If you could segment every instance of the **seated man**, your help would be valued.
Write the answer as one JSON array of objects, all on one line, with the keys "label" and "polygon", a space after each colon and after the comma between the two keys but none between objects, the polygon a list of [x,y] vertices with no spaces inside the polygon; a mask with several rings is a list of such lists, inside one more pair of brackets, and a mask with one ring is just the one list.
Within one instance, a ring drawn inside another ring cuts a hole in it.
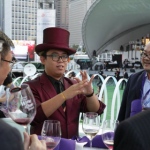
[{"label": "seated man", "polygon": [[[32,135],[30,136],[26,133],[24,133],[24,145],[20,134],[18,130],[6,123],[2,120],[0,118],[0,140],[1,144],[0,145],[0,149],[5,150],[41,150],[46,150],[46,143],[43,141],[39,141],[37,137],[37,135]],[[12,53],[10,47],[7,43],[1,42],[0,43],[0,73],[1,71],[0,80],[0,85],[2,85],[5,79],[10,71],[13,64],[12,57]]]},{"label": "seated man", "polygon": [[115,133],[114,146],[114,150],[146,150],[150,149],[150,141],[149,143],[150,135],[150,110],[146,110],[132,117],[131,117],[120,123]]},{"label": "seated man", "polygon": [[31,125],[31,133],[34,133],[40,135],[42,127],[44,120],[58,120],[61,122],[62,138],[71,138],[78,135],[78,130],[79,116],[80,112],[85,112],[89,111],[96,112],[99,114],[102,114],[105,107],[105,104],[98,100],[97,96],[95,95],[91,85],[94,77],[93,75],[89,81],[88,76],[85,71],[80,71],[82,79],[81,80],[77,78],[71,79],[64,77],[64,73],[66,69],[69,59],[69,55],[74,54],[76,51],[73,49],[69,48],[69,32],[63,29],[59,28],[48,28],[44,30],[43,39],[43,44],[38,44],[35,48],[36,53],[40,56],[40,60],[45,67],[45,70],[43,74],[35,79],[27,82],[30,86],[36,101],[37,105],[37,112],[35,117]]},{"label": "seated man", "polygon": [[150,108],[150,87],[149,89],[150,77],[150,41],[145,47],[142,53],[141,54],[141,61],[144,69],[143,70],[138,72],[131,75],[130,76],[127,82],[123,95],[120,109],[118,117],[118,119],[120,122],[140,112],[145,109]]}]

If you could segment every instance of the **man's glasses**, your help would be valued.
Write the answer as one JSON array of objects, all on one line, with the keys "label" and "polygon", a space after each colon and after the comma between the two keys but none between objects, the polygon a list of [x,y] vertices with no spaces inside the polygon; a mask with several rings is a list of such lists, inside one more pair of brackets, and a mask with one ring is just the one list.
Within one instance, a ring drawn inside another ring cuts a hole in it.
[{"label": "man's glasses", "polygon": [[0,59],[3,61],[8,62],[11,68],[12,68],[15,63],[15,61],[9,61],[4,59]]},{"label": "man's glasses", "polygon": [[50,55],[46,55],[47,57],[51,57],[53,61],[57,61],[56,62],[60,60],[60,58],[61,58],[63,62],[69,61],[68,60],[68,58],[69,56],[65,54],[65,55],[60,56],[57,54],[52,54]]},{"label": "man's glasses", "polygon": [[143,58],[148,57],[146,58],[150,59],[150,54],[145,54],[147,53],[143,52],[141,54],[142,59]]}]

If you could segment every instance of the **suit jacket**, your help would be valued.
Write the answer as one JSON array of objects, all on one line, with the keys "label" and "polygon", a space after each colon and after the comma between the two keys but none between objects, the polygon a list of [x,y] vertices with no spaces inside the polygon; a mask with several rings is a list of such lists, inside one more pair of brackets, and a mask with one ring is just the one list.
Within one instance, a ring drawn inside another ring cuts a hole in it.
[{"label": "suit jacket", "polygon": [[[137,73],[131,75],[128,80],[124,91],[122,100],[120,109],[118,117],[119,122],[120,121],[122,121],[127,118],[130,117],[131,113],[132,113],[131,108],[132,110],[131,106],[133,101],[135,100],[139,100],[139,105],[141,105],[141,104],[140,100],[143,92],[143,82],[145,75],[146,72],[145,71],[141,71]],[[134,113],[139,113],[137,112],[142,110],[140,110]]]},{"label": "suit jacket", "polygon": [[128,74],[125,70],[124,75],[123,77],[127,79],[128,79]]},{"label": "suit jacket", "polygon": [[22,139],[22,138],[18,130],[12,127],[6,123],[4,121],[0,120],[0,149],[3,150],[24,150]]},{"label": "suit jacket", "polygon": [[[44,102],[57,95],[57,93],[55,90],[55,89],[45,73],[44,73],[39,77],[38,77],[34,80],[27,82],[29,84],[35,98],[37,105],[37,112],[35,117],[32,123],[31,124],[31,131],[32,135],[34,133],[40,135],[41,133],[41,131],[44,120],[49,120],[47,119],[54,120],[59,120],[61,123],[62,137],[65,138],[71,138],[76,135],[78,135],[78,130],[79,116],[80,112],[84,112],[88,111],[86,108],[86,97],[83,95],[78,95],[66,101],[66,112],[63,111],[63,107],[62,106],[57,109],[52,115],[47,118],[44,113],[41,106],[41,103]],[[64,85],[64,88],[66,89],[68,88],[76,82],[74,81],[64,77],[63,81]],[[105,108],[105,106],[101,101],[101,106],[98,112],[100,114],[102,113],[104,108]]]},{"label": "suit jacket", "polygon": [[130,118],[125,120],[126,121],[121,122],[117,129],[115,133],[114,144],[114,150],[149,150],[150,148],[150,114],[150,110],[146,110],[146,111],[141,112]]}]

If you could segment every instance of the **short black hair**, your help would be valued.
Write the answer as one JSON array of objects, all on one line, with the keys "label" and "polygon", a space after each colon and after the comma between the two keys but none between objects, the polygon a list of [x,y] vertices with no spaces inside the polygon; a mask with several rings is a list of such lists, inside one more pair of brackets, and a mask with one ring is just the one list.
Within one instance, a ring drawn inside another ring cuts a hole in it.
[{"label": "short black hair", "polygon": [[3,59],[5,59],[5,57],[8,53],[10,51],[10,47],[5,41],[2,46],[2,51],[0,52],[2,60]]},{"label": "short black hair", "polygon": [[12,78],[10,74],[9,73],[4,81],[3,85],[6,86],[11,83],[12,83]]}]

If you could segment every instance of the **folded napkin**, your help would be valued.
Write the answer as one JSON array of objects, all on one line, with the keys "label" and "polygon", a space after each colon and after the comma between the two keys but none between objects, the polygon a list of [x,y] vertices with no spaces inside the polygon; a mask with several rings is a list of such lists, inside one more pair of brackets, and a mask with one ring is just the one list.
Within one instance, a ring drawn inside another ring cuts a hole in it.
[{"label": "folded napkin", "polygon": [[132,101],[131,106],[131,111],[130,116],[133,116],[138,113],[142,111],[141,99],[136,99]]},{"label": "folded napkin", "polygon": [[92,147],[103,148],[107,148],[103,142],[102,137],[101,135],[97,135],[93,138],[92,143]]},{"label": "folded napkin", "polygon": [[75,144],[76,145],[74,140],[61,138],[59,145],[57,145],[57,147],[53,150],[75,150],[75,146],[76,148]]},{"label": "folded napkin", "polygon": [[[102,137],[101,135],[97,135],[93,138],[92,143],[92,147],[101,148],[107,148],[103,142]],[[90,147],[90,140],[85,136],[81,138],[79,137],[73,137],[72,139],[77,141],[77,143],[87,143],[83,146],[88,147]]]}]

